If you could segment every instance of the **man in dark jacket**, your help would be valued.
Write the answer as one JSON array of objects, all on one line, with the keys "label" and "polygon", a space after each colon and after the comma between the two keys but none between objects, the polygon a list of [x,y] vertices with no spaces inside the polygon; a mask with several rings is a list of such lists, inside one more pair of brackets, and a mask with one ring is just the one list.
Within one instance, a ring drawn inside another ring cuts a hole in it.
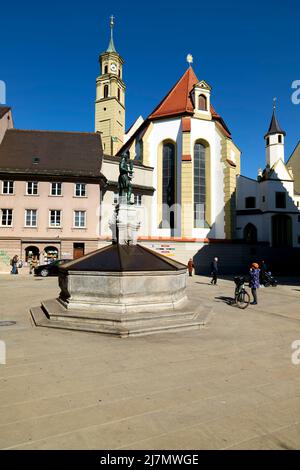
[{"label": "man in dark jacket", "polygon": [[253,302],[251,302],[251,305],[257,305],[257,290],[260,286],[260,272],[259,265],[256,263],[252,263],[249,274],[250,276],[249,286],[251,289],[252,294],[253,298]]},{"label": "man in dark jacket", "polygon": [[212,285],[216,285],[217,284],[218,266],[218,257],[215,257],[213,261],[211,263],[211,270],[212,278],[211,283]]}]

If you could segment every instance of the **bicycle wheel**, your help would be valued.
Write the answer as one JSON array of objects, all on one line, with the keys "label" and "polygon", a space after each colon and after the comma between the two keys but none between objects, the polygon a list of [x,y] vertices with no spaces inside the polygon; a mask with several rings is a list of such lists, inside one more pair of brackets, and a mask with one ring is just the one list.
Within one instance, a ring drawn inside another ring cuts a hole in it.
[{"label": "bicycle wheel", "polygon": [[250,302],[250,297],[248,293],[244,290],[242,290],[239,294],[237,298],[237,305],[240,309],[244,309],[247,308]]}]

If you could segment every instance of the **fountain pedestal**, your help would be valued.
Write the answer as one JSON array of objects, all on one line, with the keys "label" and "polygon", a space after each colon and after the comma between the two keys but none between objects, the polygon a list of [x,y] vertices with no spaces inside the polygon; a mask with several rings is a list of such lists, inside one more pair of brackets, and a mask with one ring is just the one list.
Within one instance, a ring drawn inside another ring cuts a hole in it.
[{"label": "fountain pedestal", "polygon": [[205,313],[197,301],[192,302],[186,297],[187,274],[187,266],[137,244],[137,234],[140,224],[137,219],[136,207],[121,200],[115,209],[110,225],[112,232],[113,243],[108,246],[63,265],[60,269],[59,278],[60,294],[58,298],[41,302],[41,306],[30,309],[32,317],[37,326],[41,326],[111,334],[123,337],[198,328],[204,324]]}]

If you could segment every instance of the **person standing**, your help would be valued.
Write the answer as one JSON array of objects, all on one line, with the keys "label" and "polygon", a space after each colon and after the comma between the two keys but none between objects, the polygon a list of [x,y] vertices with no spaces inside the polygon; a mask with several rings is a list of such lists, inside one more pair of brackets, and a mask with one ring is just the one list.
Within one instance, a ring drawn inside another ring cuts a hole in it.
[{"label": "person standing", "polygon": [[18,274],[18,267],[19,259],[18,255],[16,255],[12,258],[11,263],[12,267],[11,274]]},{"label": "person standing", "polygon": [[188,269],[189,275],[191,278],[193,274],[194,264],[192,258],[190,258],[188,262]]},{"label": "person standing", "polygon": [[211,271],[212,277],[211,284],[213,285],[217,285],[217,281],[218,271],[219,270],[218,265],[218,261],[219,261],[218,257],[214,257],[213,261],[211,263]]},{"label": "person standing", "polygon": [[260,272],[259,265],[256,263],[252,263],[250,270],[250,277],[249,286],[251,289],[252,294],[253,298],[253,302],[251,302],[251,305],[257,305],[257,290],[260,286]]}]

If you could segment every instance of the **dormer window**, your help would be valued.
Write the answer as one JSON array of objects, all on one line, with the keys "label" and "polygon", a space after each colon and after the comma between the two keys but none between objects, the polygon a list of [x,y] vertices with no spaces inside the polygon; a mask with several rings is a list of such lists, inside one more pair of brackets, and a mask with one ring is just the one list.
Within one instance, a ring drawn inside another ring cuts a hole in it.
[{"label": "dormer window", "polygon": [[198,101],[198,110],[207,111],[207,100],[206,96],[205,96],[201,94],[200,96],[199,94]]}]

